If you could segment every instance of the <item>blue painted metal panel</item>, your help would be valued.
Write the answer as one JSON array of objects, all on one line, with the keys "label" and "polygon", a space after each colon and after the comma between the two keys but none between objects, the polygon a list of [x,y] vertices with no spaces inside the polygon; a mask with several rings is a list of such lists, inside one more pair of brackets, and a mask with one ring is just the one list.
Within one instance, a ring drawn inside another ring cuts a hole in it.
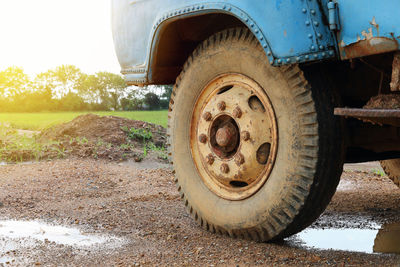
[{"label": "blue painted metal panel", "polygon": [[302,62],[330,58],[335,56],[336,42],[329,29],[326,13],[320,10],[327,11],[325,6],[320,6],[321,1],[313,0],[254,0],[250,1],[236,0],[215,1],[187,0],[113,0],[113,24],[114,40],[118,57],[124,73],[132,83],[146,83],[149,72],[148,66],[155,49],[160,29],[168,22],[186,17],[210,13],[225,13],[237,17],[251,30],[265,50],[271,63],[275,65],[290,64],[296,62]]},{"label": "blue painted metal panel", "polygon": [[400,39],[400,0],[336,0],[338,6],[341,29],[338,33],[338,38],[340,53],[342,59],[352,58],[369,55],[392,51],[400,49],[399,43]]}]

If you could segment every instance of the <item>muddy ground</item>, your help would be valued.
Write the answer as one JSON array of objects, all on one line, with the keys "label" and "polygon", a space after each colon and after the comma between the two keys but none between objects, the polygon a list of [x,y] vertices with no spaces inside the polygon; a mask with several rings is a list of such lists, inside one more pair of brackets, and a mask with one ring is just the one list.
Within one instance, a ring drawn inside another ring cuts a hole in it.
[{"label": "muddy ground", "polygon": [[[301,236],[295,236],[280,243],[257,243],[250,241],[233,239],[209,233],[198,227],[186,212],[173,183],[173,174],[168,164],[152,161],[137,163],[130,161],[122,163],[100,160],[71,158],[33,164],[0,166],[0,221],[11,219],[25,221],[33,220],[52,225],[61,225],[75,228],[84,233],[104,236],[113,241],[95,246],[83,246],[65,245],[45,239],[33,241],[29,238],[11,239],[0,235],[0,265],[89,266],[174,266],[252,266],[256,265],[309,266],[331,265],[348,266],[400,266],[400,255],[392,254],[366,253],[314,248],[308,246]],[[342,177],[342,181],[337,192],[325,213],[308,230],[350,229],[365,230],[379,228],[382,224],[400,221],[400,191],[387,177],[382,177],[374,167],[360,168],[356,166],[349,167]],[[339,235],[323,239],[328,247],[335,242],[346,246],[347,241]]]}]

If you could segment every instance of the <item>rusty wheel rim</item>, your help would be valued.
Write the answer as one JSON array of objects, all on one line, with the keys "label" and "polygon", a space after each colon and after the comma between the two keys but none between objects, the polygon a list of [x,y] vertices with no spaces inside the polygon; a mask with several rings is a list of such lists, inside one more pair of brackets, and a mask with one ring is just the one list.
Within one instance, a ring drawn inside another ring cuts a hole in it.
[{"label": "rusty wheel rim", "polygon": [[191,120],[190,141],[192,157],[198,171],[205,185],[215,194],[225,199],[232,200],[243,200],[253,195],[263,186],[270,176],[276,157],[278,140],[276,119],[274,110],[265,90],[249,77],[235,73],[221,75],[205,86],[194,107]]}]

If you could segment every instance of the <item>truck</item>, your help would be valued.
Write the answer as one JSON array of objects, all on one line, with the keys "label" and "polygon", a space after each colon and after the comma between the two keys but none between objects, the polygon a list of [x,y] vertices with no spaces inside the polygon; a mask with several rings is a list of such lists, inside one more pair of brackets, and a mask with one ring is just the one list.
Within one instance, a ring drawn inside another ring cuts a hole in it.
[{"label": "truck", "polygon": [[175,84],[169,104],[168,127],[168,150],[174,170],[176,185],[182,199],[193,219],[205,230],[233,237],[264,241],[278,240],[299,232],[314,222],[326,208],[336,190],[345,163],[379,161],[390,178],[399,186],[400,180],[400,1],[393,0],[126,0],[112,0],[112,28],[116,53],[127,83],[136,86]]}]

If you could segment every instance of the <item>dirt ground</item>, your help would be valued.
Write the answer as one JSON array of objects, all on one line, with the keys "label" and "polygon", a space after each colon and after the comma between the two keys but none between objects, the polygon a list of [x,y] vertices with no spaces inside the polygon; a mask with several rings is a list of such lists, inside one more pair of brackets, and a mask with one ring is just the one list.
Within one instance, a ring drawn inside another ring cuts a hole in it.
[{"label": "dirt ground", "polygon": [[[209,233],[199,228],[188,215],[173,183],[173,174],[169,165],[158,162],[147,161],[136,163],[132,161],[121,163],[102,160],[70,158],[61,160],[20,165],[10,165],[0,166],[0,220],[19,220],[26,221],[35,220],[53,225],[62,225],[76,228],[86,233],[103,235],[121,240],[112,245],[85,247],[68,246],[46,240],[34,246],[6,247],[11,242],[6,240],[2,247],[0,238],[0,265],[89,266],[250,266],[256,265],[309,266],[331,265],[348,266],[400,266],[400,255],[392,254],[364,253],[314,248],[308,247],[298,238],[294,237],[279,243],[257,243],[250,241],[233,239]],[[365,229],[388,222],[400,221],[400,190],[388,179],[370,171],[358,170],[354,166],[343,174],[341,183],[337,192],[327,210],[309,229],[346,228]]]}]

